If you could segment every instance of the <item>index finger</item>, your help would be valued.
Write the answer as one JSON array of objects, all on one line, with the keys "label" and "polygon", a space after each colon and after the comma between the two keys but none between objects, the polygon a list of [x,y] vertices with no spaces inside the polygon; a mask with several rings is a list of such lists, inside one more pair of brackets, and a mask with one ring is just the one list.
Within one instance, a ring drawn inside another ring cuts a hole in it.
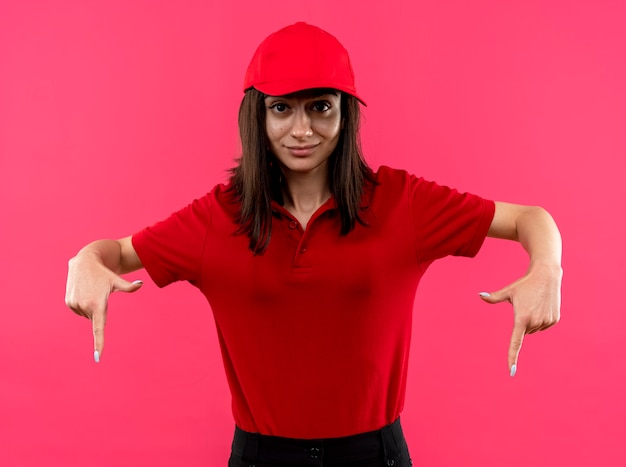
[{"label": "index finger", "polygon": [[513,328],[509,349],[508,356],[509,371],[511,377],[515,376],[517,369],[517,365],[518,359],[526,332],[526,328],[520,323],[516,323]]},{"label": "index finger", "polygon": [[92,315],[92,325],[94,340],[94,362],[99,363],[102,354],[104,343],[104,332],[106,312],[103,309],[98,311],[94,311]]}]

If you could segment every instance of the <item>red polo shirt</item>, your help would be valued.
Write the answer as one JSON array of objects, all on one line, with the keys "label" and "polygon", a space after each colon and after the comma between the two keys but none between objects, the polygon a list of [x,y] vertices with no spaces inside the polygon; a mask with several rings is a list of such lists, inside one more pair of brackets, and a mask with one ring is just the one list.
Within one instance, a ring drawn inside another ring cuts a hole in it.
[{"label": "red polo shirt", "polygon": [[270,435],[309,439],[346,436],[378,429],[398,418],[404,403],[414,296],[419,280],[432,261],[447,255],[473,256],[478,252],[494,215],[494,202],[459,192],[383,166],[376,174],[378,185],[368,188],[362,204],[366,226],[358,224],[347,236],[339,236],[340,220],[332,198],[317,210],[304,232],[297,220],[279,205],[275,205],[271,240],[265,255],[255,256],[249,251],[247,237],[233,234],[238,226],[232,221],[238,209],[224,185],[217,185],[211,192],[164,220],[133,235],[133,244],[146,270],[159,287],[181,279],[191,282],[206,296],[214,313],[226,374],[232,395],[234,420],[242,430]]}]

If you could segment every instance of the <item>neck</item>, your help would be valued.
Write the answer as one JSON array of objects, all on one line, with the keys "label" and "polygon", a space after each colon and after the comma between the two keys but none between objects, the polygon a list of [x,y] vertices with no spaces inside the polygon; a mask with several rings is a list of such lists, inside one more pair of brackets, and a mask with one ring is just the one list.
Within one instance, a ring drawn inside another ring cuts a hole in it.
[{"label": "neck", "polygon": [[284,207],[298,219],[304,228],[314,212],[323,204],[327,201],[331,194],[328,179],[327,168],[325,165],[312,173],[298,173],[283,171],[284,183],[282,188],[284,203]]}]

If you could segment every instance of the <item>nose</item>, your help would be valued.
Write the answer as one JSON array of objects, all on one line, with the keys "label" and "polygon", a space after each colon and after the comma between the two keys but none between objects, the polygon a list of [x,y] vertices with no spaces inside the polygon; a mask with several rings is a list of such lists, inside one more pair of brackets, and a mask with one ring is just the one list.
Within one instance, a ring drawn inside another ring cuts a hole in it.
[{"label": "nose", "polygon": [[305,110],[300,110],[295,113],[293,125],[290,133],[293,138],[299,139],[303,139],[312,136],[313,134],[311,123],[311,118]]}]

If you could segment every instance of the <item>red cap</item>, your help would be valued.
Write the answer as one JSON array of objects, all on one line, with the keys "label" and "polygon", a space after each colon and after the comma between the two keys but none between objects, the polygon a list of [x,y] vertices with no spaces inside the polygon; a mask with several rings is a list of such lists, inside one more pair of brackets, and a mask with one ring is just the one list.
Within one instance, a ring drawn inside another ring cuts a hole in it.
[{"label": "red cap", "polygon": [[319,28],[299,21],[268,36],[258,47],[248,67],[244,82],[244,91],[252,87],[268,95],[279,96],[307,89],[320,88],[333,88],[347,93],[355,97],[365,105],[364,101],[357,95],[354,80],[354,75],[347,51],[335,37]]}]

